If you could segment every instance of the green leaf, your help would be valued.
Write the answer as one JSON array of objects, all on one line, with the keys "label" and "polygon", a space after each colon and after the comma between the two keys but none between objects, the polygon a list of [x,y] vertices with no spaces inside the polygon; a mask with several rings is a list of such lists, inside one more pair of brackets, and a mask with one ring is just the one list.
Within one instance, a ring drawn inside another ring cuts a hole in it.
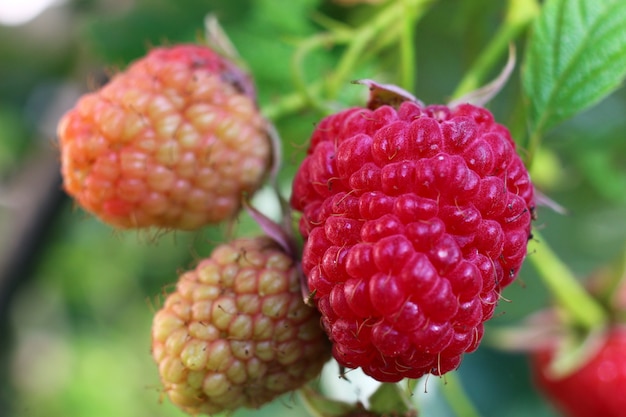
[{"label": "green leaf", "polygon": [[401,388],[398,384],[384,383],[369,397],[370,406],[370,410],[376,413],[383,415],[393,414],[398,415],[402,415],[409,412],[412,409],[409,397],[410,393],[408,390]]},{"label": "green leaf", "polygon": [[316,417],[338,417],[349,414],[355,406],[341,401],[331,399],[323,395],[316,390],[309,386],[303,386],[298,392],[303,403],[310,413]]},{"label": "green leaf", "polygon": [[540,135],[548,129],[596,103],[619,87],[626,75],[626,2],[622,0],[547,0],[541,14],[535,23],[529,41],[523,71],[523,85],[528,101],[532,135]]},{"label": "green leaf", "polygon": [[214,12],[198,0],[183,3],[172,0],[144,0],[138,2],[137,6],[130,9],[127,13],[119,15],[106,15],[95,14],[88,16],[82,27],[82,34],[88,43],[87,47],[108,65],[123,67],[129,62],[142,56],[153,46],[172,44],[182,42],[194,42],[198,35],[202,33],[205,13]]}]

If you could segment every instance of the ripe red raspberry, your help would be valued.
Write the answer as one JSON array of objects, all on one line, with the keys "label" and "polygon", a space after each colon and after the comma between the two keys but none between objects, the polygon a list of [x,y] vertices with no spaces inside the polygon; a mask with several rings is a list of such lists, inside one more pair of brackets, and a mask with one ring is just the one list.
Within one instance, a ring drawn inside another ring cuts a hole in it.
[{"label": "ripe red raspberry", "polygon": [[497,123],[486,109],[467,104],[453,108],[437,105],[427,107],[412,101],[405,101],[396,109],[385,104],[375,109],[351,108],[325,118],[313,132],[309,152],[295,176],[291,205],[303,213],[299,228],[306,240],[303,255],[303,269],[317,305],[323,316],[323,325],[334,343],[333,354],[340,364],[350,368],[362,367],[365,373],[380,381],[398,381],[404,377],[417,378],[427,373],[441,375],[459,366],[462,354],[476,349],[483,334],[483,322],[492,316],[502,288],[510,284],[517,274],[526,253],[533,207],[533,186],[507,129]]},{"label": "ripe red raspberry", "polygon": [[298,388],[316,376],[330,356],[330,349],[327,337],[321,328],[319,313],[303,303],[296,265],[271,239],[261,238],[241,239],[217,247],[209,258],[202,260],[195,269],[181,275],[175,291],[168,296],[162,309],[157,312],[152,326],[153,352],[165,390],[174,404],[194,415],[199,413],[212,414],[241,407],[258,407],[279,395]]},{"label": "ripe red raspberry", "polygon": [[180,229],[193,229],[230,218],[238,212],[242,193],[252,193],[260,186],[271,160],[271,146],[266,131],[266,124],[256,106],[251,81],[236,66],[206,47],[193,45],[180,45],[167,48],[157,48],[131,65],[98,91],[84,95],[73,108],[64,115],[58,126],[64,188],[85,209],[111,225],[122,228],[141,228],[151,226]]},{"label": "ripe red raspberry", "polygon": [[598,351],[580,368],[565,377],[559,378],[551,377],[549,369],[549,365],[554,355],[553,349],[543,349],[533,354],[532,361],[532,367],[535,381],[540,390],[568,417],[620,417],[624,415],[626,408],[626,349],[626,327],[616,326],[608,332]]}]

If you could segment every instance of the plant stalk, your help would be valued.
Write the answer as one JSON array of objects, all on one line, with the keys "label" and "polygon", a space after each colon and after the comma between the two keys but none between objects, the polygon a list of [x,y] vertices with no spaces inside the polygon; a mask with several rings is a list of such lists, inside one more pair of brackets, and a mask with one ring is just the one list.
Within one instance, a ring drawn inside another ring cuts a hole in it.
[{"label": "plant stalk", "polygon": [[503,23],[491,40],[467,72],[452,95],[452,99],[456,99],[471,91],[476,90],[487,78],[490,72],[499,60],[504,57],[508,49],[508,45],[515,40],[520,33],[530,24],[539,11],[539,6],[536,0],[509,0],[506,16]]},{"label": "plant stalk", "polygon": [[442,388],[442,392],[447,401],[448,404],[453,411],[456,417],[480,417],[480,415],[465,391],[458,376],[458,371],[446,373],[444,378],[445,384]]},{"label": "plant stalk", "polygon": [[540,277],[555,299],[557,303],[573,321],[585,329],[590,331],[603,326],[608,322],[608,314],[597,301],[587,292],[568,267],[552,250],[545,240],[537,232],[533,231],[535,238],[529,245],[529,255],[527,259],[533,264]]}]

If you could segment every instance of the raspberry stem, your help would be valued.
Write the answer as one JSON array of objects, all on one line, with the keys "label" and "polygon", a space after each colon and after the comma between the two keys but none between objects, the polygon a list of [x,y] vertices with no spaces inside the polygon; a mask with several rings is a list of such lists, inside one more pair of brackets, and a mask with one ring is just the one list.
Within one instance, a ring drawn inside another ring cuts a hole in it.
[{"label": "raspberry stem", "polygon": [[330,111],[319,96],[319,89],[311,86],[308,82],[304,73],[304,61],[306,56],[312,51],[318,48],[333,44],[334,43],[343,40],[344,32],[342,31],[340,36],[335,32],[323,33],[307,39],[301,43],[295,52],[291,63],[292,77],[294,81],[296,89],[301,95],[304,100],[304,104],[310,106],[322,114],[326,114]]},{"label": "raspberry stem", "polygon": [[467,93],[460,97],[448,103],[449,107],[456,107],[464,103],[469,103],[480,106],[484,106],[501,91],[508,81],[515,67],[516,59],[516,53],[514,44],[512,42],[509,46],[509,56],[507,62],[504,67],[496,78],[485,85],[472,91]]},{"label": "raspberry stem", "polygon": [[[337,94],[342,85],[346,83],[353,70],[362,59],[366,48],[378,36],[394,32],[395,23],[399,18],[404,17],[400,42],[401,46],[401,76],[409,90],[413,89],[415,75],[414,36],[414,27],[417,20],[425,11],[425,7],[419,8],[419,4],[426,5],[433,0],[405,0],[398,4],[394,4],[379,14],[372,20],[355,29],[337,25],[324,21],[327,26],[332,26],[328,31],[306,39],[300,43],[293,56],[291,63],[292,78],[296,88],[294,93],[282,97],[278,102],[265,106],[263,113],[270,119],[275,120],[308,107],[312,108],[324,115],[329,114],[329,106],[321,95],[323,88],[327,92],[326,96],[332,100]],[[320,82],[308,82],[304,70],[306,57],[314,50],[331,46],[337,44],[347,44],[347,50],[342,56],[337,68],[327,79],[326,85]]]},{"label": "raspberry stem", "polygon": [[415,85],[416,73],[415,60],[416,62],[414,43],[416,14],[415,9],[412,7],[411,0],[403,0],[405,18],[403,21],[402,32],[400,42],[401,64],[401,75],[400,73],[401,86],[405,89],[412,92],[415,91]]},{"label": "raspberry stem", "polygon": [[267,104],[263,108],[263,114],[269,119],[275,121],[291,114],[296,113],[306,108],[310,105],[310,97],[318,95],[321,88],[321,82],[314,82],[307,87],[307,91],[301,89],[289,94],[283,95],[280,99],[275,102]]},{"label": "raspberry stem", "polygon": [[568,267],[552,250],[546,241],[534,230],[535,239],[529,242],[528,258],[551,293],[555,297],[558,304],[563,308],[565,312],[573,321],[587,330],[592,330],[604,326],[608,320],[607,313],[601,306],[582,286]]},{"label": "raspberry stem", "polygon": [[529,138],[527,142],[527,154],[525,162],[529,169],[531,169],[534,156],[540,146],[543,134],[543,123],[538,123],[535,128],[531,133]]},{"label": "raspberry stem", "polygon": [[621,299],[619,299],[621,290],[626,284],[626,251],[622,250],[620,255],[612,266],[611,271],[611,279],[609,280],[609,284],[605,293],[606,300],[606,304],[610,305],[615,302],[619,303]]},{"label": "raspberry stem", "polygon": [[442,389],[442,392],[452,410],[457,417],[480,417],[479,413],[474,406],[464,389],[457,372],[449,372],[445,377],[445,384]]},{"label": "raspberry stem", "polygon": [[[415,54],[414,47],[415,23],[423,16],[432,0],[403,0],[391,4],[378,13],[371,19],[355,28],[336,24],[328,19],[318,18],[321,23],[328,27],[328,31],[316,35],[303,40],[295,51],[291,64],[291,71],[297,94],[287,96],[263,111],[268,118],[275,119],[307,107],[312,108],[324,115],[328,115],[332,109],[328,104],[337,98],[340,90],[350,79],[355,69],[369,56],[377,50],[384,48],[392,41],[399,41],[400,51],[400,78],[404,87],[410,91],[414,89],[415,71]],[[346,50],[341,56],[335,70],[330,73],[323,83],[311,83],[306,79],[304,59],[316,49],[342,44],[346,46]],[[397,21],[403,22],[399,27]]]},{"label": "raspberry stem", "polygon": [[484,82],[488,75],[499,59],[505,55],[508,49],[508,45],[515,40],[520,33],[525,29],[539,12],[539,6],[536,0],[509,0],[506,15],[503,23],[491,40],[467,72],[452,95],[453,99],[459,98],[465,94],[478,88]]},{"label": "raspberry stem", "polygon": [[[407,0],[400,2],[394,2],[375,16],[372,20],[362,25],[355,33],[346,51],[342,56],[337,66],[337,68],[329,78],[328,87],[328,93],[330,97],[336,97],[339,90],[353,72],[353,70],[357,65],[363,52],[372,40],[378,36],[389,30],[397,24],[398,20],[402,20],[404,25],[413,27],[415,23],[425,12],[429,4],[433,0]],[[413,40],[411,36],[410,42],[404,42],[412,44]],[[408,8],[412,10],[412,13],[407,13]],[[403,55],[403,60],[408,58]],[[403,47],[406,48],[413,45]]]},{"label": "raspberry stem", "polygon": [[254,219],[266,235],[273,239],[285,252],[295,260],[297,257],[297,246],[290,230],[286,228],[281,224],[275,222],[250,204],[247,200],[243,199],[243,206],[246,210],[252,219]]},{"label": "raspberry stem", "polygon": [[298,394],[301,401],[310,415],[314,417],[318,417],[341,416],[350,413],[353,409],[353,405],[340,401],[331,399],[315,390],[310,385],[305,385],[297,391]]}]

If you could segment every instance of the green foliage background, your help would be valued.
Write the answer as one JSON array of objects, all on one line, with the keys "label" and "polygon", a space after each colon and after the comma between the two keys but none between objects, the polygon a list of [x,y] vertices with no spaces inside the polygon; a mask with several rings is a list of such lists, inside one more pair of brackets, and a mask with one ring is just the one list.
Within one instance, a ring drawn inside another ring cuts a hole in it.
[{"label": "green foliage background", "polygon": [[[43,250],[33,254],[28,274],[10,278],[19,284],[3,311],[0,341],[0,416],[39,417],[183,416],[166,399],[161,403],[157,372],[149,354],[151,316],[163,291],[174,282],[178,271],[193,266],[194,260],[207,254],[226,232],[225,228],[206,229],[196,234],[170,232],[158,240],[145,233],[117,233],[77,209],[66,199],[41,240]],[[23,27],[0,27],[0,181],[9,184],[33,151],[54,141],[54,119],[71,104],[62,95],[93,89],[106,74],[123,67],[155,44],[197,41],[203,34],[203,17],[214,12],[254,75],[262,108],[270,108],[295,91],[290,64],[298,42],[322,30],[320,14],[351,25],[365,20],[371,12],[371,6],[344,7],[327,0],[187,0],[138,0],[134,1],[72,0]],[[568,209],[567,216],[540,207],[537,227],[578,277],[583,278],[622,252],[626,238],[626,91],[620,89],[599,104],[547,132],[533,167],[533,177],[543,192]],[[426,103],[445,102],[500,26],[508,3],[500,0],[439,0],[434,2],[417,27],[414,40],[416,57],[415,94]],[[553,410],[532,387],[525,355],[500,352],[485,343],[477,352],[466,357],[458,373],[481,416],[556,416]],[[511,324],[549,304],[550,296],[530,265],[525,266],[517,283],[506,290],[497,315],[488,326]],[[279,177],[286,191],[313,126],[320,114],[307,109],[283,115],[275,121],[284,142],[285,163]],[[519,64],[507,86],[489,105],[497,120],[508,125],[520,138],[526,135]],[[397,77],[398,56],[392,47],[354,70],[353,78],[375,78],[385,82]],[[444,382],[431,377],[429,393],[417,392],[415,402],[424,404],[421,417],[445,417],[454,415],[443,399]],[[343,49],[326,47],[307,57],[306,78],[312,82],[326,76],[336,63]],[[305,416],[296,397],[288,396],[258,411],[238,411],[235,416]],[[357,103],[364,98],[363,88],[346,83],[337,99],[337,107]],[[0,231],[8,230],[15,212],[3,199],[0,203]],[[237,234],[255,234],[255,224],[244,216],[234,227]],[[517,41],[518,59],[524,54],[526,42]],[[0,239],[0,251],[10,243]]]}]

